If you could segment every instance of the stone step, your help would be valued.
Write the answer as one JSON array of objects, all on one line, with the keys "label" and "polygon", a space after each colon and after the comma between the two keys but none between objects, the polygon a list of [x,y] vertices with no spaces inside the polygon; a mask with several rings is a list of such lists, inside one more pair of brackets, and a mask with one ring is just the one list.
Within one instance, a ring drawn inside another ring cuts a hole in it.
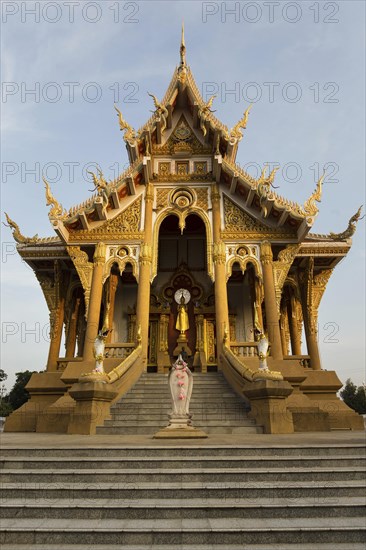
[{"label": "stone step", "polygon": [[132,457],[136,459],[153,457],[157,458],[212,457],[244,457],[249,458],[264,457],[291,458],[314,457],[335,458],[339,456],[357,458],[365,462],[366,454],[365,445],[335,444],[299,445],[278,444],[272,447],[258,439],[255,446],[239,444],[234,446],[222,444],[223,445],[202,444],[202,441],[190,442],[189,446],[183,445],[178,441],[173,445],[154,444],[150,446],[138,446],[131,444],[121,445],[120,439],[113,445],[111,441],[107,447],[103,442],[97,446],[91,444],[84,447],[74,445],[54,447],[47,445],[27,448],[1,446],[1,457],[22,457],[26,460],[30,457],[56,457],[60,458],[69,457],[99,457],[102,462],[105,457]]},{"label": "stone step", "polygon": [[76,499],[72,502],[64,501],[50,502],[46,499],[39,498],[36,502],[25,502],[21,499],[10,499],[4,504],[0,505],[0,518],[30,518],[65,519],[69,518],[88,519],[137,519],[222,518],[280,518],[284,516],[288,518],[311,517],[364,517],[365,499],[353,497],[334,502],[311,505],[299,503],[290,503],[285,499],[270,503],[265,499],[259,499],[255,502],[236,503],[236,500],[227,499],[223,502],[212,499],[193,499],[186,502],[178,499],[172,500],[143,500],[136,502],[125,502],[121,499],[113,502],[98,500],[91,502]]},{"label": "stone step", "polygon": [[[116,425],[117,426],[123,426],[127,422],[132,422],[142,424],[152,421],[159,424],[166,424],[169,420],[169,414],[167,413],[144,414],[139,412],[139,414],[127,413],[112,414],[112,418],[105,420],[104,426]],[[229,414],[225,415],[215,414],[208,415],[192,414],[192,420],[194,425],[198,425],[197,422],[203,425],[210,426],[209,422],[221,423],[221,425],[225,425],[222,423],[240,422],[240,425],[252,426],[256,425],[253,419],[249,419],[245,414],[241,414]],[[226,424],[230,426],[234,424]]]},{"label": "stone step", "polygon": [[144,499],[176,499],[178,493],[180,500],[185,501],[195,499],[218,499],[224,502],[228,499],[233,499],[238,503],[255,502],[260,498],[274,503],[277,499],[287,499],[292,503],[315,505],[319,503],[326,503],[330,505],[345,497],[365,498],[366,484],[360,480],[332,481],[298,481],[264,482],[255,479],[250,482],[242,482],[216,481],[211,483],[202,481],[188,482],[179,485],[168,482],[150,483],[133,482],[128,484],[123,480],[119,486],[116,482],[108,483],[86,483],[70,482],[70,477],[67,483],[48,483],[42,482],[30,483],[26,481],[19,487],[19,483],[2,483],[2,499],[13,499],[15,494],[21,499],[36,503],[39,497],[55,503],[61,499],[72,502],[76,499],[83,499],[89,501],[96,499],[111,499],[115,500],[123,499],[124,503]]},{"label": "stone step", "polygon": [[234,544],[269,543],[317,543],[321,542],[346,543],[351,544],[364,542],[366,531],[363,519],[356,517],[346,517],[344,518],[298,518],[295,526],[291,518],[267,518],[265,526],[261,520],[238,518],[191,519],[155,520],[123,520],[119,519],[101,520],[59,519],[51,526],[47,526],[43,518],[39,520],[29,519],[3,520],[0,542],[7,544],[44,544],[55,545],[69,543],[100,544],[166,544],[174,547],[178,544],[225,544],[229,545]]},{"label": "stone step", "polygon": [[135,469],[131,470],[107,469],[101,470],[87,469],[77,472],[67,469],[60,469],[50,472],[50,469],[4,470],[0,471],[0,482],[5,483],[35,483],[39,482],[46,483],[67,483],[71,474],[76,483],[106,483],[115,481],[115,484],[141,482],[176,483],[178,491],[181,485],[190,482],[210,483],[220,479],[221,482],[251,482],[255,476],[256,482],[278,482],[282,480],[289,481],[299,479],[312,482],[325,481],[365,480],[365,468],[361,467],[347,468],[315,468],[311,470],[302,468],[294,468],[287,470],[270,468],[265,470],[234,468],[226,471],[222,468],[199,468],[193,469],[187,464],[186,468],[174,469],[146,469],[139,471]]},{"label": "stone step", "polygon": [[[97,427],[96,435],[154,435],[159,430],[167,426],[167,422],[152,426],[137,425],[128,427],[102,426]],[[204,426],[204,432],[207,434],[219,434],[223,435],[236,434],[258,434],[263,433],[263,428],[256,426],[241,426],[237,427],[233,426]]]},{"label": "stone step", "polygon": [[[270,549],[268,544],[250,544],[249,546],[245,544],[227,546],[227,544],[222,544],[209,545],[203,544],[199,546],[188,544],[179,544],[180,547],[174,546],[180,550],[300,550],[350,550],[350,545],[347,543],[340,543],[335,546],[335,544],[319,543],[314,548],[314,544],[301,543],[301,547],[298,543],[294,544],[282,544],[271,543]],[[149,544],[145,545],[127,545],[123,544],[123,550],[171,550],[167,545],[154,544],[153,547]],[[57,550],[91,550],[91,545],[72,544],[74,545],[63,544],[57,544]],[[107,546],[104,544],[93,544],[92,550],[121,550],[121,546],[112,544]],[[32,544],[32,550],[49,550],[49,544]],[[20,550],[19,545],[6,544],[1,546],[1,550]],[[352,542],[352,550],[365,550],[365,544]]]},{"label": "stone step", "polygon": [[253,469],[258,470],[265,468],[281,468],[285,470],[292,468],[329,468],[338,467],[351,468],[361,466],[359,457],[340,456],[336,458],[330,458],[326,456],[283,457],[269,456],[248,457],[244,456],[225,456],[224,460],[214,456],[166,457],[126,457],[122,458],[118,456],[104,457],[102,461],[92,457],[46,457],[42,456],[33,458],[17,456],[0,460],[0,469],[24,470],[47,469],[73,469],[77,471],[84,469],[93,469],[97,470],[114,469],[124,470],[134,468],[140,470],[147,468],[159,468],[174,469],[190,467],[195,468],[222,468],[226,470],[233,468]]}]

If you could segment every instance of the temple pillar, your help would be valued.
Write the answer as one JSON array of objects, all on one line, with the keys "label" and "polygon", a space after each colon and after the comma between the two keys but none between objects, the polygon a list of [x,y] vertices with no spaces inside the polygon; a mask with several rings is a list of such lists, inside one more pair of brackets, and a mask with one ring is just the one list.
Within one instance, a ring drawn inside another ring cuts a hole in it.
[{"label": "temple pillar", "polygon": [[316,322],[311,317],[305,310],[307,309],[306,305],[303,309],[304,322],[304,326],[307,346],[308,354],[310,357],[310,362],[312,370],[321,370],[321,364],[317,338]]},{"label": "temple pillar", "polygon": [[277,308],[274,279],[273,266],[273,256],[270,241],[263,241],[261,244],[261,259],[263,274],[264,294],[267,328],[269,341],[271,345],[271,356],[275,359],[283,359],[279,322]]},{"label": "temple pillar", "polygon": [[284,356],[288,355],[288,345],[286,337],[286,324],[287,308],[285,303],[284,306],[285,307],[281,307],[280,320],[280,330],[281,340],[282,352]]},{"label": "temple pillar", "polygon": [[287,311],[289,326],[291,343],[292,355],[301,355],[301,334],[298,329],[298,325],[297,312],[295,305],[296,300],[295,296],[291,295],[287,303]]},{"label": "temple pillar", "polygon": [[312,370],[321,370],[321,364],[318,344],[317,321],[317,311],[313,304],[314,266],[314,259],[309,257],[309,263],[307,269],[300,274],[301,284],[301,302],[304,322],[304,326],[307,345],[308,354],[310,357],[310,362]]},{"label": "temple pillar", "polygon": [[94,356],[93,352],[95,339],[98,333],[101,305],[103,286],[103,272],[104,268],[106,247],[104,243],[100,242],[96,246],[93,261],[94,262],[89,304],[87,323],[84,347],[83,357],[85,361],[92,360]]},{"label": "temple pillar", "polygon": [[60,297],[58,304],[56,308],[53,317],[51,314],[50,343],[49,352],[47,362],[46,370],[49,372],[53,372],[57,371],[57,361],[59,357],[60,352],[60,348],[63,328],[65,307],[65,302],[64,297]]},{"label": "temple pillar", "polygon": [[110,330],[107,337],[106,342],[109,343],[111,342],[113,325],[115,305],[115,298],[116,292],[118,285],[119,275],[111,272],[109,279],[109,302],[110,306],[108,318],[108,326]]},{"label": "temple pillar", "polygon": [[206,374],[207,370],[207,363],[206,356],[204,348],[204,315],[200,314],[195,314],[196,324],[196,351],[194,356],[193,365],[194,367],[199,366],[201,367],[201,372]]},{"label": "temple pillar", "polygon": [[77,332],[78,317],[79,313],[81,298],[77,297],[75,300],[74,307],[72,312],[69,326],[67,342],[66,347],[66,357],[74,357],[76,344]]},{"label": "temple pillar", "polygon": [[212,202],[213,234],[213,256],[215,275],[215,282],[214,286],[215,294],[216,335],[217,349],[218,367],[221,368],[221,355],[223,351],[223,345],[225,328],[229,334],[229,320],[226,273],[226,255],[225,244],[221,239],[221,226],[220,203],[220,194],[217,186],[215,185],[212,190],[211,198]]},{"label": "temple pillar", "polygon": [[165,367],[169,368],[170,364],[170,360],[168,352],[168,335],[169,315],[166,313],[161,313],[159,323],[159,341],[158,364],[158,373],[164,373]]},{"label": "temple pillar", "polygon": [[136,312],[137,326],[141,330],[142,346],[142,362],[143,370],[147,371],[148,353],[149,314],[150,310],[150,296],[152,253],[152,225],[153,203],[153,190],[152,186],[149,182],[146,187],[145,202],[144,242],[141,246],[139,258],[139,272],[138,291]]}]

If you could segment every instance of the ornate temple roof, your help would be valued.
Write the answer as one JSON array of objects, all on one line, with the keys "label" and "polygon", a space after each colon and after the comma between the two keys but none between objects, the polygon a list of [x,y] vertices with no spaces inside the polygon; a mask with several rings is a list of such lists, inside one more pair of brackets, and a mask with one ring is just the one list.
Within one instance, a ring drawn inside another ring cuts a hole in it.
[{"label": "ornate temple roof", "polygon": [[[347,230],[338,234],[320,235],[308,233],[318,213],[317,203],[321,202],[323,175],[308,199],[303,205],[290,201],[276,193],[273,185],[277,169],[268,174],[265,167],[258,179],[253,178],[236,163],[236,154],[248,121],[250,105],[245,111],[241,119],[230,129],[215,117],[212,108],[215,96],[204,102],[191,71],[186,62],[186,51],[183,28],[180,49],[180,64],[174,71],[171,81],[161,102],[151,93],[155,109],[148,121],[137,131],[125,120],[120,110],[115,106],[130,161],[129,168],[112,181],[106,181],[101,171],[92,175],[95,188],[94,194],[82,203],[66,211],[52,194],[49,184],[44,179],[50,221],[58,236],[45,239],[23,237],[16,223],[7,217],[8,222],[19,245],[19,250],[23,255],[26,248],[41,248],[77,242],[79,233],[82,242],[87,241],[86,234],[90,236],[89,241],[98,240],[99,228],[107,224],[112,227],[115,219],[134,203],[146,185],[165,182],[184,184],[204,181],[217,182],[224,195],[224,200],[231,200],[239,216],[245,217],[274,233],[286,235],[289,242],[302,243],[304,248],[325,247],[328,251],[335,248],[334,243],[339,241],[342,250],[350,246],[350,238],[353,234],[361,211],[351,218]],[[204,174],[186,174],[182,176],[170,174],[165,178],[154,170],[154,159],[168,157],[183,158],[208,155],[211,160],[211,170]],[[140,238],[136,230],[135,238]]]}]

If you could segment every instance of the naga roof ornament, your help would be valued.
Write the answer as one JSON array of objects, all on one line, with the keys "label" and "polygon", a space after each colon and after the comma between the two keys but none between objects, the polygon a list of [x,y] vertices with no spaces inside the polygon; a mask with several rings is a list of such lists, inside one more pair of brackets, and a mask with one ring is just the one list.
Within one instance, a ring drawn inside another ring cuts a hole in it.
[{"label": "naga roof ornament", "polygon": [[313,193],[305,203],[304,205],[304,209],[307,219],[308,223],[312,223],[313,219],[317,214],[319,210],[315,202],[321,202],[322,192],[322,187],[325,176],[325,171],[318,181],[316,188]]},{"label": "naga roof ornament", "polygon": [[167,125],[168,110],[167,109],[163,104],[159,102],[156,96],[148,92],[148,95],[153,98],[154,105],[155,107],[155,111],[152,111],[154,114],[155,121],[161,123],[161,130],[160,128],[161,134],[166,129]]},{"label": "naga roof ornament", "polygon": [[60,220],[60,221],[64,220],[68,218],[68,214],[66,210],[62,206],[52,194],[50,187],[45,177],[42,177],[45,185],[46,195],[46,205],[51,207],[48,215],[51,222]]},{"label": "naga roof ornament", "polygon": [[123,137],[124,141],[132,147],[135,145],[136,141],[138,138],[138,136],[136,132],[126,121],[123,117],[121,112],[115,104],[114,106],[115,110],[117,111],[118,115],[120,130],[125,132]]},{"label": "naga roof ornament", "polygon": [[243,137],[243,133],[239,130],[241,129],[245,130],[246,128],[247,123],[250,110],[252,108],[252,104],[250,104],[243,114],[243,116],[238,122],[230,131],[229,136],[229,140],[232,145],[239,142]]},{"label": "naga roof ornament", "polygon": [[363,205],[361,205],[356,213],[349,220],[347,229],[341,233],[332,233],[334,232],[329,233],[329,237],[333,240],[344,240],[352,237],[356,230],[357,222],[365,217],[365,215],[361,217],[360,218]]},{"label": "naga roof ornament", "polygon": [[6,217],[7,223],[3,222],[4,226],[9,227],[12,229],[13,233],[13,237],[16,242],[20,244],[27,244],[34,243],[38,241],[38,234],[31,238],[27,237],[24,236],[21,232],[18,224],[11,219],[6,212],[4,212]]}]

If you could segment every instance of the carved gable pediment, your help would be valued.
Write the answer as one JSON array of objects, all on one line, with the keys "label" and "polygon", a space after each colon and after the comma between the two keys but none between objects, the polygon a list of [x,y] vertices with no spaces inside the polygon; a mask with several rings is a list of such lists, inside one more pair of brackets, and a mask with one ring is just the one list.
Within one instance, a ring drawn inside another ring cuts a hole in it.
[{"label": "carved gable pediment", "polygon": [[159,146],[155,144],[153,148],[153,153],[157,155],[177,155],[181,154],[186,156],[193,154],[211,154],[211,148],[201,143],[188,123],[184,114],[182,114],[165,144]]},{"label": "carved gable pediment", "polygon": [[224,206],[224,217],[225,225],[223,233],[223,238],[235,238],[259,239],[275,237],[280,238],[284,237],[295,236],[297,233],[288,228],[280,227],[273,227],[262,222],[256,219],[237,205],[225,195],[223,196]]},{"label": "carved gable pediment", "polygon": [[132,239],[140,238],[142,234],[140,230],[140,226],[142,202],[142,194],[138,198],[125,209],[112,219],[108,220],[101,224],[99,226],[89,230],[78,230],[70,231],[70,241],[91,241],[91,242],[103,240],[120,240],[124,238]]}]

